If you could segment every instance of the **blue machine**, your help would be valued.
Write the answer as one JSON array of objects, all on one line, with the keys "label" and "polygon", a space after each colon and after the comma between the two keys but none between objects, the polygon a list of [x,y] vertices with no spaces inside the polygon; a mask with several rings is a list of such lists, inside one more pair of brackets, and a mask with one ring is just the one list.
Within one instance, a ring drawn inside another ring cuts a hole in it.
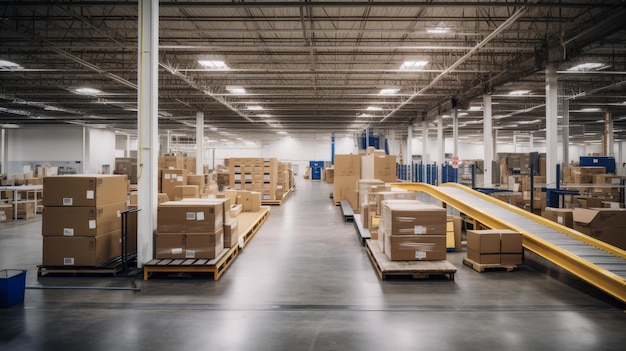
[{"label": "blue machine", "polygon": [[579,163],[581,167],[596,166],[600,166],[605,167],[606,173],[611,174],[616,174],[616,165],[615,158],[611,156],[580,156]]},{"label": "blue machine", "polygon": [[324,167],[324,161],[311,161],[310,160],[309,165],[311,172],[311,180],[321,180],[322,176],[322,170]]}]

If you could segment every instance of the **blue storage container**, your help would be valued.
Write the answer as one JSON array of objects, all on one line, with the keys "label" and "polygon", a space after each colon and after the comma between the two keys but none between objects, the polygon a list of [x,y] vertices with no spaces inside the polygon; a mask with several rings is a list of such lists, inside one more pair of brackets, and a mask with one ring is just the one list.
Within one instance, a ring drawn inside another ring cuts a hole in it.
[{"label": "blue storage container", "polygon": [[315,167],[318,167],[323,168],[324,166],[324,161],[310,161],[309,167],[310,166],[311,168]]},{"label": "blue storage container", "polygon": [[7,269],[0,271],[0,308],[7,308],[20,303],[24,301],[26,270]]},{"label": "blue storage container", "polygon": [[579,163],[581,167],[596,166],[600,166],[605,167],[605,172],[611,174],[615,174],[616,170],[616,165],[615,158],[611,156],[580,156]]}]

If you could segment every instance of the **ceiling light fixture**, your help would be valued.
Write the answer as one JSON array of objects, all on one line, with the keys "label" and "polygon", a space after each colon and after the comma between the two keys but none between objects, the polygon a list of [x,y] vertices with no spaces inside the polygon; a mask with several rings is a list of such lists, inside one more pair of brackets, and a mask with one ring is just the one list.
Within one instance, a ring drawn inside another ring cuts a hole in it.
[{"label": "ceiling light fixture", "polygon": [[517,96],[526,95],[530,93],[532,91],[528,90],[515,90],[508,93],[510,95]]},{"label": "ceiling light fixture", "polygon": [[265,118],[269,118],[273,116],[269,114],[258,114],[257,117]]},{"label": "ceiling light fixture", "polygon": [[218,60],[198,60],[198,63],[203,66],[207,68],[212,69],[226,70],[230,69],[224,61]]},{"label": "ceiling light fixture", "polygon": [[460,117],[470,115],[466,112],[462,112],[457,115]]},{"label": "ceiling light fixture", "polygon": [[394,88],[385,88],[380,90],[379,95],[395,95],[399,90],[400,89]]},{"label": "ceiling light fixture", "polygon": [[265,109],[261,106],[257,105],[250,105],[252,106],[247,106],[247,109],[253,111],[260,111]]},{"label": "ceiling light fixture", "polygon": [[23,68],[18,64],[7,60],[0,60],[0,69],[19,69]]},{"label": "ceiling light fixture", "polygon": [[94,88],[86,87],[81,87],[83,88],[79,88],[75,89],[75,93],[83,95],[87,95],[96,96],[102,94],[102,91]]},{"label": "ceiling light fixture", "polygon": [[239,86],[227,86],[226,88],[231,94],[244,95],[246,94],[246,90],[243,87]]},{"label": "ceiling light fixture", "polygon": [[471,106],[469,109],[469,111],[480,111],[482,110],[482,106]]},{"label": "ceiling light fixture", "polygon": [[583,108],[583,109],[572,111],[573,112],[591,113],[592,112],[600,112],[603,110],[599,108]]},{"label": "ceiling light fixture", "polygon": [[593,71],[603,69],[608,67],[609,66],[602,63],[596,63],[598,62],[594,63],[582,63],[569,68],[567,71],[582,71],[580,72]]},{"label": "ceiling light fixture", "polygon": [[401,65],[400,69],[403,70],[419,70],[424,68],[429,62],[428,60],[416,60],[414,61],[406,61]]},{"label": "ceiling light fixture", "polygon": [[382,109],[381,107],[375,106],[368,106],[366,109],[366,110],[371,111],[381,111]]}]

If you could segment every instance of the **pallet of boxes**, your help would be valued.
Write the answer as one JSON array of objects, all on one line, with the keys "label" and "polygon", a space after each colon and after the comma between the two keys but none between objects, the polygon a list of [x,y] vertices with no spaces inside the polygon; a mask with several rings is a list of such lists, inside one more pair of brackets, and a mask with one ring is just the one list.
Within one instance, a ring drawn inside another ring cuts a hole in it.
[{"label": "pallet of boxes", "polygon": [[121,221],[119,212],[127,209],[128,182],[126,175],[65,175],[45,177],[43,181],[44,207],[42,222],[43,248],[43,258],[42,267],[96,267],[101,266],[121,255]]},{"label": "pallet of boxes", "polygon": [[483,272],[488,269],[499,268],[503,268],[510,272],[517,268],[523,261],[522,233],[503,229],[487,229],[485,230],[467,230],[467,257],[463,259],[464,264],[479,272]]},{"label": "pallet of boxes", "polygon": [[445,209],[439,206],[424,204],[416,200],[385,200],[381,202],[382,212],[377,240],[369,240],[367,244],[368,253],[381,279],[385,279],[391,276],[410,276],[414,278],[424,278],[436,275],[448,275],[452,281],[457,268],[446,260],[446,233],[447,213]]}]

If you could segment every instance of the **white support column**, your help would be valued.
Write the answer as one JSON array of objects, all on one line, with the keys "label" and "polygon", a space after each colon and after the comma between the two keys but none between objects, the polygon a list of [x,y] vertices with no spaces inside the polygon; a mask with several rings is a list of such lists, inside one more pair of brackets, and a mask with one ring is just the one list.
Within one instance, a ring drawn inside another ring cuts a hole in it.
[{"label": "white support column", "polygon": [[488,188],[493,187],[492,178],[493,171],[491,166],[494,156],[493,130],[492,101],[491,95],[484,94],[483,97],[483,103],[484,107],[483,112],[483,137],[484,159],[484,174],[483,187]]},{"label": "white support column", "polygon": [[407,133],[407,142],[405,155],[405,164],[407,165],[411,165],[412,163],[412,149],[413,129],[413,124],[411,123],[408,128]]},{"label": "white support column", "polygon": [[196,174],[203,174],[204,156],[204,112],[196,112]]},{"label": "white support column", "polygon": [[139,5],[138,92],[139,107],[138,116],[139,157],[138,172],[138,223],[138,255],[137,264],[139,268],[154,257],[153,238],[156,227],[158,180],[158,165],[157,158],[159,150],[158,127],[158,48],[159,0],[140,0]]},{"label": "white support column", "polygon": [[529,132],[529,152],[533,152],[534,148],[534,132],[530,131],[532,132]]},{"label": "white support column", "polygon": [[517,151],[517,138],[518,134],[517,131],[513,131],[513,152],[516,153]]},{"label": "white support column", "polygon": [[85,174],[90,173],[89,169],[90,163],[90,151],[89,144],[90,146],[89,135],[89,128],[83,126],[82,131],[82,171],[79,173]]},{"label": "white support column", "polygon": [[603,115],[604,123],[604,133],[603,138],[604,148],[603,153],[604,151],[605,156],[610,156],[614,155],[613,134],[613,119],[611,113],[607,111],[604,111],[604,117]]},{"label": "white support column", "polygon": [[546,91],[546,174],[546,183],[548,187],[556,187],[556,165],[558,162],[557,155],[558,129],[558,119],[557,115],[558,103],[558,93],[556,68],[554,63],[548,63],[545,69]]},{"label": "white support column", "polygon": [[126,158],[129,158],[131,154],[131,139],[130,134],[126,134],[125,150],[124,154]]},{"label": "white support column", "polygon": [[436,162],[437,162],[437,185],[442,184],[442,173],[441,168],[443,163],[445,159],[445,141],[443,135],[443,117],[440,113],[437,117],[437,144],[438,146]]},{"label": "white support column", "polygon": [[563,99],[562,108],[562,115],[563,113],[562,122],[562,139],[563,143],[562,145],[563,165],[565,166],[569,165],[569,160],[570,162],[569,155],[569,99]]},{"label": "white support column", "polygon": [[0,144],[0,173],[9,174],[7,173],[8,169],[8,138],[6,129],[1,129]]},{"label": "white support column", "polygon": [[624,141],[620,140],[618,143],[618,150],[619,154],[617,159],[616,157],[618,168],[622,166],[624,162],[624,158],[623,147]]},{"label": "white support column", "polygon": [[166,151],[167,153],[171,153],[172,151],[171,152],[172,146],[171,148],[172,142],[171,143],[172,138],[172,134],[171,130],[167,130],[166,135],[167,135],[166,146]]},{"label": "white support column", "polygon": [[458,157],[458,136],[459,138],[458,131],[458,110],[457,108],[453,108],[452,113],[453,124],[452,122],[453,130],[453,158],[454,156]]},{"label": "white support column", "polygon": [[428,123],[425,118],[422,124],[422,165],[423,163],[422,176],[423,182],[426,182],[427,171],[426,170],[426,165],[430,160],[428,149]]}]

